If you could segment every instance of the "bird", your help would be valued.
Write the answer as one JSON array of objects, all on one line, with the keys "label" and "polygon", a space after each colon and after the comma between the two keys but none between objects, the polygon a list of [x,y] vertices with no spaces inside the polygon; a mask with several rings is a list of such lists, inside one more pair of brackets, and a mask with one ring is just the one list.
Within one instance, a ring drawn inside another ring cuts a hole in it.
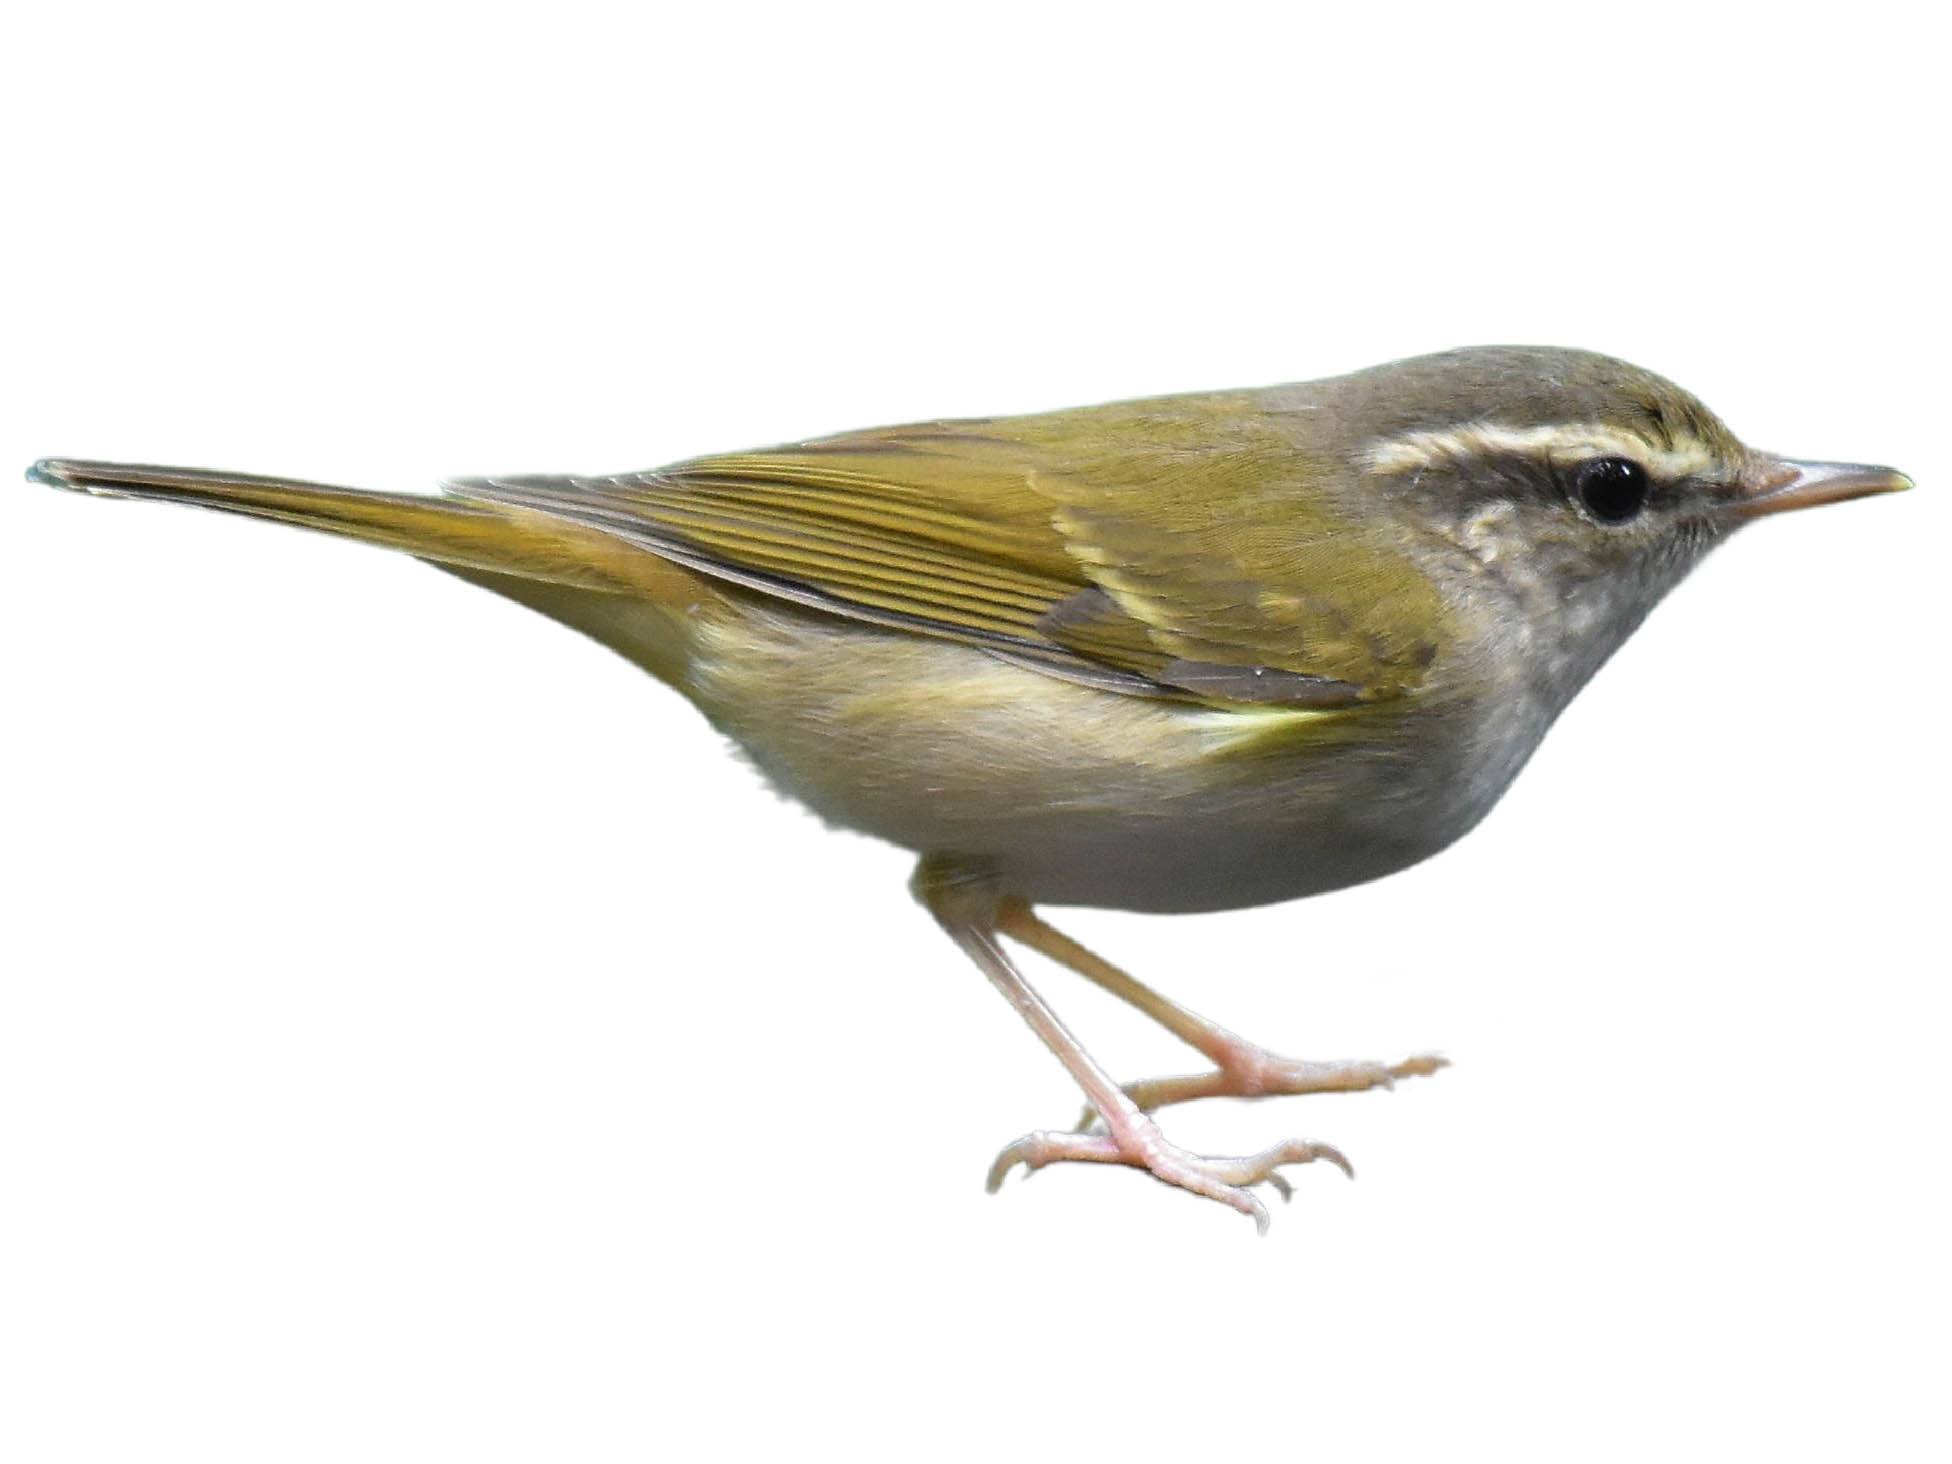
[{"label": "bird", "polygon": [[[1076,1080],[1087,1106],[1075,1128],[1030,1131],[1000,1151],[987,1182],[1065,1162],[1124,1165],[1269,1224],[1258,1185],[1288,1196],[1284,1167],[1323,1161],[1354,1172],[1336,1147],[1298,1138],[1246,1156],[1196,1154],[1167,1138],[1157,1112],[1187,1100],[1369,1090],[1441,1069],[1434,1053],[1393,1063],[1290,1060],[1198,1015],[1060,932],[1039,911],[1053,905],[1196,914],[1314,896],[1402,871],[1466,835],[1496,803],[1573,696],[1707,552],[1758,517],[1912,487],[1890,467],[1791,459],[1748,448],[1695,397],[1654,373],[1594,352],[1533,345],[1448,350],[1297,384],[1172,395],[1023,416],[923,421],[613,475],[459,478],[432,494],[371,491],[254,474],[50,458],[29,469],[31,481],[95,495],[173,501],[278,521],[403,551],[594,637],[687,698],[779,788],[834,825],[871,834],[916,853],[912,892]],[[1212,1064],[1198,1073],[1120,1083],[1025,978],[1010,945],[1042,953],[1146,1014]]]}]

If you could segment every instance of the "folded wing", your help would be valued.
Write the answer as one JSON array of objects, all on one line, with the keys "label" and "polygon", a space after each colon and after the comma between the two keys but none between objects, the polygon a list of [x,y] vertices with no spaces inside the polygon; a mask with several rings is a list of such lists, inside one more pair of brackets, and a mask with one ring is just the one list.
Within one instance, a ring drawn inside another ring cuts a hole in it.
[{"label": "folded wing", "polygon": [[930,423],[851,434],[769,451],[709,457],[633,476],[464,479],[449,491],[580,522],[752,591],[869,623],[966,642],[1028,666],[1123,693],[1233,704],[1328,707],[1399,695],[1418,684],[1437,653],[1424,630],[1440,621],[1432,587],[1361,525],[1334,521],[1308,481],[1308,463],[1260,421],[1246,393],[1167,399],[1022,418]]}]

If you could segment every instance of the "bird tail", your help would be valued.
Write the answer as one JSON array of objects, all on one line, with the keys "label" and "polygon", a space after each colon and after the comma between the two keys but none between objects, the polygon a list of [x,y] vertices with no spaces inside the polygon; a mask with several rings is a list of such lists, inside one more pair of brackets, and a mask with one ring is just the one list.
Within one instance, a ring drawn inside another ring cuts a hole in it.
[{"label": "bird tail", "polygon": [[465,574],[500,576],[581,590],[604,591],[660,599],[677,591],[673,576],[692,577],[646,550],[610,534],[533,509],[501,505],[454,495],[409,495],[329,486],[298,480],[221,471],[46,458],[28,470],[29,481],[100,496],[166,500],[293,524],[412,554]]}]

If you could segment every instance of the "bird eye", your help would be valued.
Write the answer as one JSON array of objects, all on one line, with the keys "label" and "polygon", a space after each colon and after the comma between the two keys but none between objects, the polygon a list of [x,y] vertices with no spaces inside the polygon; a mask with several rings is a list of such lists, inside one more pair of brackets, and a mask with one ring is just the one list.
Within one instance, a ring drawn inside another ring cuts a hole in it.
[{"label": "bird eye", "polygon": [[1594,521],[1608,525],[1623,524],[1637,517],[1645,508],[1650,492],[1650,485],[1646,471],[1639,463],[1621,456],[1605,456],[1585,461],[1574,468],[1569,486],[1574,500]]}]

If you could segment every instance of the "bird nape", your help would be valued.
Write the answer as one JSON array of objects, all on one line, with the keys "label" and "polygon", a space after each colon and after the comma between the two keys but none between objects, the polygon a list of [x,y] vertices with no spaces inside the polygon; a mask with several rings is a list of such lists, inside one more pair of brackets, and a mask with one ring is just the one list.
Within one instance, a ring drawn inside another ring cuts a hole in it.
[{"label": "bird nape", "polygon": [[[1458,839],[1493,806],[1563,707],[1663,596],[1716,544],[1757,516],[1909,487],[1889,468],[1789,460],[1748,449],[1699,402],[1657,375],[1590,352],[1493,346],[1419,357],[1316,382],[1158,398],[1025,417],[925,422],[609,476],[460,480],[438,496],[379,493],[248,474],[51,459],[29,471],[34,481],[100,495],[174,500],[304,526],[405,551],[595,636],[686,696],[778,785],[829,819],[916,851],[915,894],[1072,1074],[1089,1105],[1076,1129],[1030,1132],[1001,1151],[989,1179],[1066,1160],[1131,1166],[1268,1222],[1254,1185],[1289,1192],[1282,1166],[1345,1158],[1329,1145],[1296,1140],[1244,1158],[1195,1155],[1167,1141],[1151,1114],[1187,1099],[1362,1090],[1438,1071],[1444,1059],[1317,1063],[1280,1058],[1169,1000],[1053,929],[1033,907],[1060,903],[1179,913],[1234,908],[1324,892],[1398,871]],[[1212,1063],[1199,1074],[1119,1084],[1026,983],[1004,939],[1052,957],[1152,1018]]]}]

